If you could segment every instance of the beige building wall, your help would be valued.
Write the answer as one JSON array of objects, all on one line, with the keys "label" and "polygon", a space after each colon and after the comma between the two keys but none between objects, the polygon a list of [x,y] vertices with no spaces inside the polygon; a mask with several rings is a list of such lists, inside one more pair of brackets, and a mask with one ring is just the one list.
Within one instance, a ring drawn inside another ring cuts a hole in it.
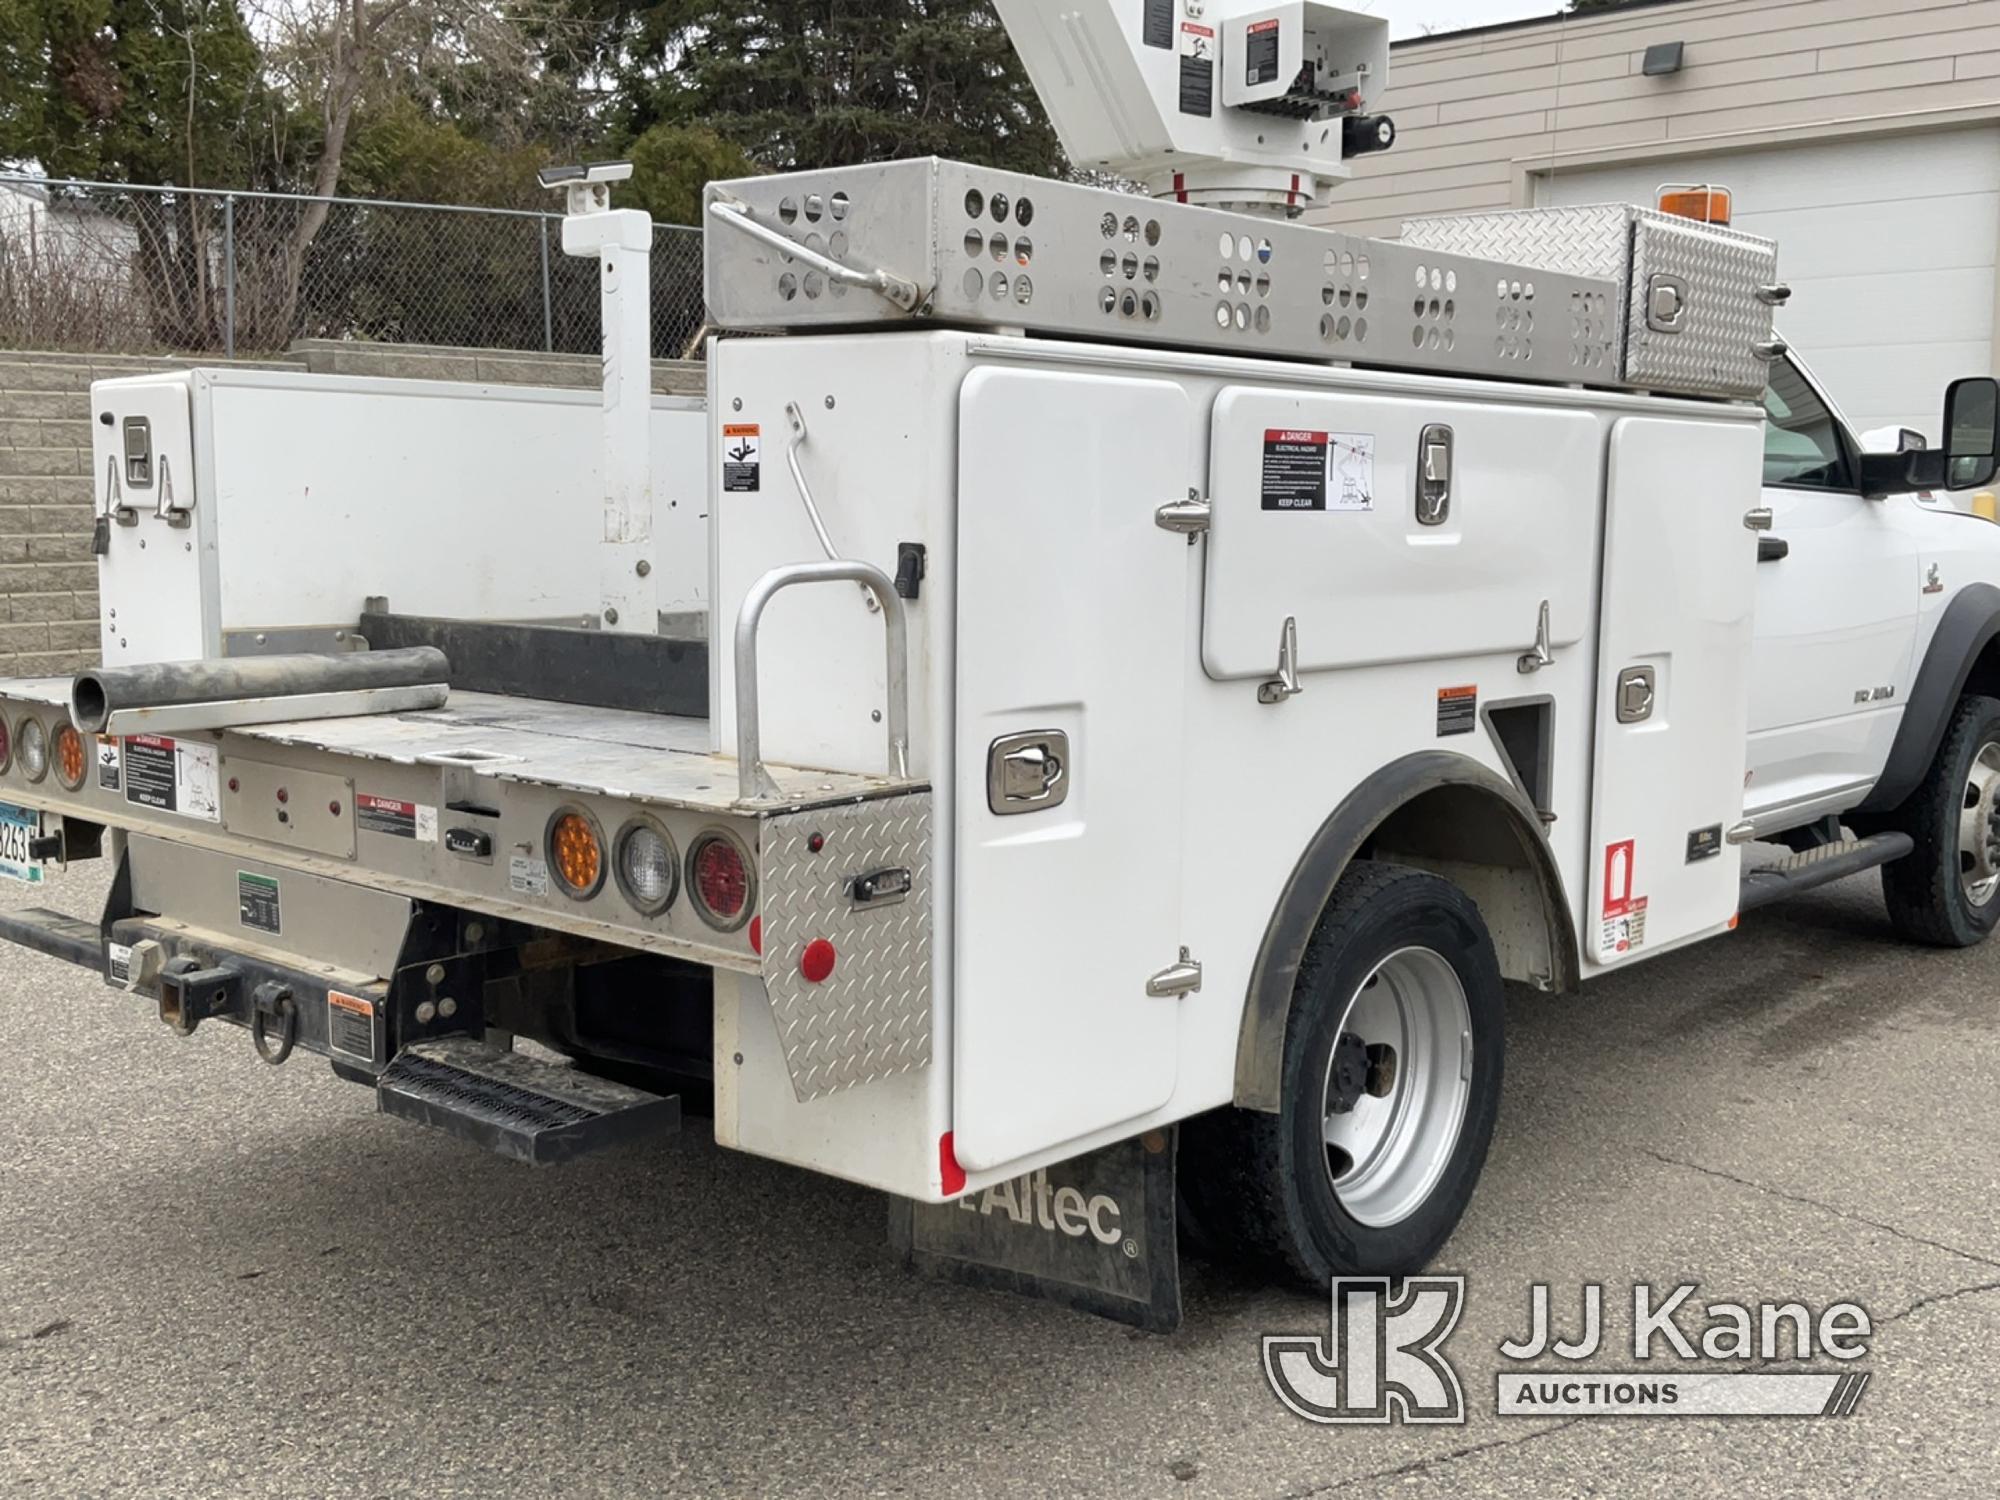
[{"label": "beige building wall", "polygon": [[[1364,233],[1394,236],[1407,216],[1532,205],[1539,175],[1629,161],[1695,161],[1772,145],[1931,130],[2000,120],[2000,0],[1666,0],[1402,43],[1394,49],[1390,87],[1380,102],[1402,132],[1394,151],[1366,159],[1317,220]],[[1666,79],[1643,77],[1640,64],[1648,44],[1684,41],[1684,70]]]}]

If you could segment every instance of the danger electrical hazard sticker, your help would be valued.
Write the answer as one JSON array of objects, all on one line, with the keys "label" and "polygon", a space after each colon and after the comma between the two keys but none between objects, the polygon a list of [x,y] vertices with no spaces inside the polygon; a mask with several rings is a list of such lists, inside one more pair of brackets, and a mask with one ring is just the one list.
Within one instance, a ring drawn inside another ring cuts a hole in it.
[{"label": "danger electrical hazard sticker", "polygon": [[1373,510],[1375,440],[1372,435],[1279,429],[1265,432],[1261,487],[1262,510],[1269,512],[1368,512]]},{"label": "danger electrical hazard sticker", "polygon": [[215,745],[157,736],[127,736],[123,748],[124,795],[128,803],[210,822],[219,822],[218,749]]},{"label": "danger electrical hazard sticker", "polygon": [[758,493],[761,488],[761,424],[725,424],[723,428],[723,488],[726,493]]},{"label": "danger electrical hazard sticker", "polygon": [[1280,65],[1280,21],[1274,18],[1252,24],[1248,27],[1246,39],[1246,85],[1254,87],[1278,81]]}]

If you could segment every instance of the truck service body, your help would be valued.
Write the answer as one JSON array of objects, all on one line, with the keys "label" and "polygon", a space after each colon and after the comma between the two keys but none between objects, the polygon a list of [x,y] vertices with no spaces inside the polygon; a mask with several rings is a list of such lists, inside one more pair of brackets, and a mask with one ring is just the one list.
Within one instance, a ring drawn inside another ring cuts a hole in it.
[{"label": "truck service body", "polygon": [[[1504,1065],[1503,979],[1551,991],[1734,929],[1744,910],[1875,865],[1900,928],[1931,943],[1977,942],[2000,911],[2000,529],[1916,496],[1994,474],[1993,383],[1960,382],[1937,453],[1864,454],[1774,334],[1776,247],[1719,226],[1623,207],[1412,225],[1400,244],[1363,241],[1294,222],[1394,127],[1361,111],[1387,71],[1381,24],[1325,5],[1212,6],[1200,47],[1162,46],[1154,7],[1100,0],[1059,29],[1026,3],[999,7],[1076,158],[1145,181],[1152,199],[933,160],[716,183],[707,192],[709,305],[723,329],[787,334],[710,342],[699,627],[646,605],[688,559],[634,453],[636,302],[622,296],[644,228],[608,204],[615,168],[566,172],[568,250],[606,260],[605,524],[484,535],[501,597],[474,615],[403,558],[388,585],[368,545],[327,543],[311,619],[229,620],[234,642],[310,623],[411,670],[410,686],[359,686],[291,632],[193,666],[140,621],[84,679],[0,682],[0,800],[16,808],[16,872],[106,851],[120,867],[100,923],[28,912],[0,934],[101,970],[186,1034],[212,1018],[247,1026],[266,1061],[314,1051],[397,1113],[537,1163],[676,1126],[684,1101],[712,1113],[719,1142],[887,1191],[912,1265],[1067,1299],[1154,1328],[1177,1321],[1176,1199],[1216,1245],[1300,1278],[1419,1270],[1463,1213],[1490,1139]],[[191,539],[228,576],[231,518],[140,512],[112,534],[104,570],[131,569],[136,541]],[[543,618],[532,560],[559,547],[572,592],[599,578],[596,629]],[[99,468],[130,477],[125,407],[160,387],[105,384]],[[1746,869],[1753,840],[1790,846]]]}]

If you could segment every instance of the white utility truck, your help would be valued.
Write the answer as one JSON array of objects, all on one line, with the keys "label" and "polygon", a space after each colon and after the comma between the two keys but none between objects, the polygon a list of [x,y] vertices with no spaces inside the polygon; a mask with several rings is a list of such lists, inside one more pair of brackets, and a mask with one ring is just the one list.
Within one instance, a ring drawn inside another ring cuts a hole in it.
[{"label": "white utility truck", "polygon": [[[1421,224],[1387,244],[1299,223],[1394,126],[1365,112],[1388,68],[1383,23],[1326,5],[1225,0],[997,1],[1074,160],[1144,185],[1147,197],[929,159],[714,184],[707,194],[708,302],[728,336],[709,347],[708,643],[668,638],[623,600],[658,540],[644,484],[608,486],[600,630],[438,616],[418,578],[352,622],[369,651],[174,662],[130,634],[132,660],[70,681],[0,681],[0,789],[22,861],[106,852],[118,867],[100,922],[31,911],[0,920],[0,936],[99,970],[181,1030],[234,1021],[268,1061],[314,1052],[397,1113],[538,1163],[678,1125],[683,1102],[711,1113],[720,1143],[885,1190],[909,1264],[1055,1297],[1157,1329],[1178,1321],[1177,1198],[1218,1246],[1296,1278],[1415,1272],[1444,1244],[1474,1191],[1499,1107],[1507,979],[1554,991],[1730,930],[1757,903],[1878,864],[1899,926],[1934,943],[1975,942],[2000,913],[2000,529],[1911,497],[1995,474],[1995,384],[1954,385],[1938,450],[1864,456],[1775,338],[1776,247],[1715,224],[1623,207]],[[639,234],[594,169],[572,181],[566,247],[616,263]],[[361,536],[318,559],[370,598],[378,549]],[[565,544],[555,521],[514,533],[523,557]],[[631,326],[607,275],[607,345]],[[1794,852],[1746,872],[1753,840]]]}]

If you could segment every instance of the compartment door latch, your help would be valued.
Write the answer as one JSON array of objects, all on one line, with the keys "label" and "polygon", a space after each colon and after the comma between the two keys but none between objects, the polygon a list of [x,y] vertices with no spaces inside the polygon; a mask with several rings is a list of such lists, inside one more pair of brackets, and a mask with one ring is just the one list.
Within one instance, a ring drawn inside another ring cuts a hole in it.
[{"label": "compartment door latch", "polygon": [[995,816],[1016,816],[1061,806],[1067,799],[1069,787],[1069,744],[1066,732],[1049,730],[1012,735],[996,740],[990,747],[988,765],[988,804]]},{"label": "compartment door latch", "polygon": [[1420,440],[1416,504],[1417,520],[1424,527],[1441,527],[1449,520],[1451,509],[1455,442],[1453,429],[1445,425],[1431,425],[1424,428]]}]

